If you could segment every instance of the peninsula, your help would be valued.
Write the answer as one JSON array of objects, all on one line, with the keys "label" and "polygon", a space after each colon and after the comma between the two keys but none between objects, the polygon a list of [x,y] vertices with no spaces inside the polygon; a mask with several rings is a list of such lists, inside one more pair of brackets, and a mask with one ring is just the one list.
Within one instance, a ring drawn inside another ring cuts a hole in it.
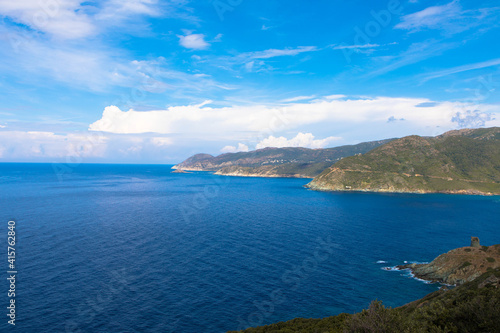
[{"label": "peninsula", "polygon": [[476,194],[485,195],[500,195],[500,127],[469,129],[450,131],[436,137],[409,136],[389,142],[364,154],[345,158],[325,170],[306,186],[313,190],[388,192],[433,193]]},{"label": "peninsula", "polygon": [[439,256],[428,264],[412,264],[397,266],[401,269],[411,269],[414,275],[418,278],[425,280],[453,285],[460,285],[466,282],[471,281],[490,270],[500,268],[500,244],[489,246],[481,246],[477,237],[472,237],[470,246],[455,249]]}]

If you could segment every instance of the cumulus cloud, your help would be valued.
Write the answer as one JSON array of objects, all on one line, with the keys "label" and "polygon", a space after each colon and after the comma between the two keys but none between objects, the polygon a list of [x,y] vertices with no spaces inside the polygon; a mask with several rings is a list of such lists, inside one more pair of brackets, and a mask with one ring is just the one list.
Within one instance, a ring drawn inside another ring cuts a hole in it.
[{"label": "cumulus cloud", "polygon": [[279,137],[270,136],[264,139],[256,145],[256,149],[260,149],[268,147],[275,147],[279,148],[284,147],[291,147],[318,148],[324,148],[331,144],[335,141],[342,139],[338,137],[328,137],[324,139],[315,139],[314,135],[310,133],[305,133],[299,132],[295,137],[291,139],[287,139],[283,136]]},{"label": "cumulus cloud", "polygon": [[[172,106],[165,110],[157,110],[141,112],[132,110],[124,111],[115,106],[106,107],[101,118],[88,127],[92,131],[126,134],[155,133],[177,135],[183,137],[216,140],[260,140],[269,136],[294,130],[299,131],[305,126],[313,126],[326,128],[330,134],[357,130],[362,131],[381,132],[378,136],[382,138],[386,136],[388,118],[405,119],[405,126],[413,126],[407,129],[415,134],[426,128],[454,129],[458,125],[452,120],[458,112],[470,109],[491,114],[491,120],[485,120],[485,125],[494,126],[498,121],[496,116],[500,111],[498,106],[485,104],[468,104],[457,102],[437,102],[420,98],[375,97],[334,99],[330,98],[319,98],[310,102],[298,103],[286,103],[280,106],[257,105],[214,108],[208,105],[209,101],[198,105]],[[420,107],[424,103],[428,103],[426,108]]]},{"label": "cumulus cloud", "polygon": [[249,147],[247,145],[240,143],[239,142],[237,147],[233,146],[226,146],[221,149],[221,152],[226,153],[243,152],[247,152],[249,151]]},{"label": "cumulus cloud", "polygon": [[467,110],[463,112],[457,112],[455,116],[452,119],[452,121],[457,123],[460,128],[472,128],[481,127],[485,126],[486,122],[489,121],[494,120],[493,116],[489,113],[481,112],[477,110],[471,111],[473,110]]},{"label": "cumulus cloud", "polygon": [[180,45],[184,47],[189,49],[202,50],[207,48],[211,45],[205,41],[205,35],[203,34],[187,34],[185,35],[178,35]]}]

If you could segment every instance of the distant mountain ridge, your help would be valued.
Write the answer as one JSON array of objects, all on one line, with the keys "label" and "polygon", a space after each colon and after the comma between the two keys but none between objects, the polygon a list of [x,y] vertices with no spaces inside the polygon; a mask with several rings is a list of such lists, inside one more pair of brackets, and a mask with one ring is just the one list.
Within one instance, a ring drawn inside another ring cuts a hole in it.
[{"label": "distant mountain ridge", "polygon": [[396,192],[409,192],[426,193],[430,192],[476,194],[491,194],[500,195],[500,128],[467,129],[450,131],[436,137],[422,137],[414,135],[391,141],[363,155],[347,157],[328,168],[310,182],[307,187],[316,190],[351,191]]},{"label": "distant mountain ridge", "polygon": [[174,166],[173,169],[178,169],[190,171],[213,171],[217,174],[224,175],[244,176],[275,177],[313,178],[334,163],[346,157],[358,154],[363,154],[394,139],[382,140],[362,143],[355,145],[349,145],[331,148],[319,149],[313,149],[297,147],[273,148],[266,148],[248,152],[228,153],[216,156],[205,154],[197,154]]}]

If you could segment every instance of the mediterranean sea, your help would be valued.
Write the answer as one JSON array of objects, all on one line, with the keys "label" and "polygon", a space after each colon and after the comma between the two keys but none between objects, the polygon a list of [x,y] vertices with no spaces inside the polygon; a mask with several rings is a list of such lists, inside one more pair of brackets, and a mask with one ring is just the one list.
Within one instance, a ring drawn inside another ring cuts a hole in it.
[{"label": "mediterranean sea", "polygon": [[221,332],[292,319],[296,317],[319,318],[346,312],[358,312],[377,298],[387,306],[396,307],[417,299],[439,288],[438,284],[427,284],[412,278],[403,271],[386,271],[381,268],[409,262],[428,262],[440,254],[455,248],[470,245],[470,236],[478,236],[484,246],[500,243],[500,196],[492,197],[428,194],[331,193],[311,191],[303,187],[309,180],[297,179],[225,177],[203,172],[184,174],[172,173],[169,165],[114,165],[96,164],[66,165],[3,163],[0,168],[0,243],[3,273],[0,286],[3,314],[0,332],[7,330],[7,221],[16,220],[16,330],[26,332]]}]

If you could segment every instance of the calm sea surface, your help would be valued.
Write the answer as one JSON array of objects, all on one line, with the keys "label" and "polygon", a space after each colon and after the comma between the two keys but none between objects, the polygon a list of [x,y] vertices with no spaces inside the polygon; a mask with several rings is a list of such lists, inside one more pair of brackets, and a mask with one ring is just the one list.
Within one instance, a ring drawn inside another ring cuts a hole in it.
[{"label": "calm sea surface", "polygon": [[219,332],[302,317],[323,317],[344,312],[355,312],[367,307],[371,300],[380,299],[388,306],[400,306],[438,289],[438,285],[426,284],[411,278],[405,272],[387,271],[381,269],[408,261],[429,262],[438,255],[454,248],[469,245],[470,236],[478,236],[484,245],[500,243],[500,197],[347,193],[327,193],[311,191],[302,187],[309,180],[226,177],[206,173],[172,174],[169,166],[153,165],[80,165],[54,169],[51,164],[7,164],[0,164],[0,255],[3,270],[0,288],[3,312],[0,332],[7,328],[7,223],[11,218],[17,222],[16,330],[22,332]]}]

